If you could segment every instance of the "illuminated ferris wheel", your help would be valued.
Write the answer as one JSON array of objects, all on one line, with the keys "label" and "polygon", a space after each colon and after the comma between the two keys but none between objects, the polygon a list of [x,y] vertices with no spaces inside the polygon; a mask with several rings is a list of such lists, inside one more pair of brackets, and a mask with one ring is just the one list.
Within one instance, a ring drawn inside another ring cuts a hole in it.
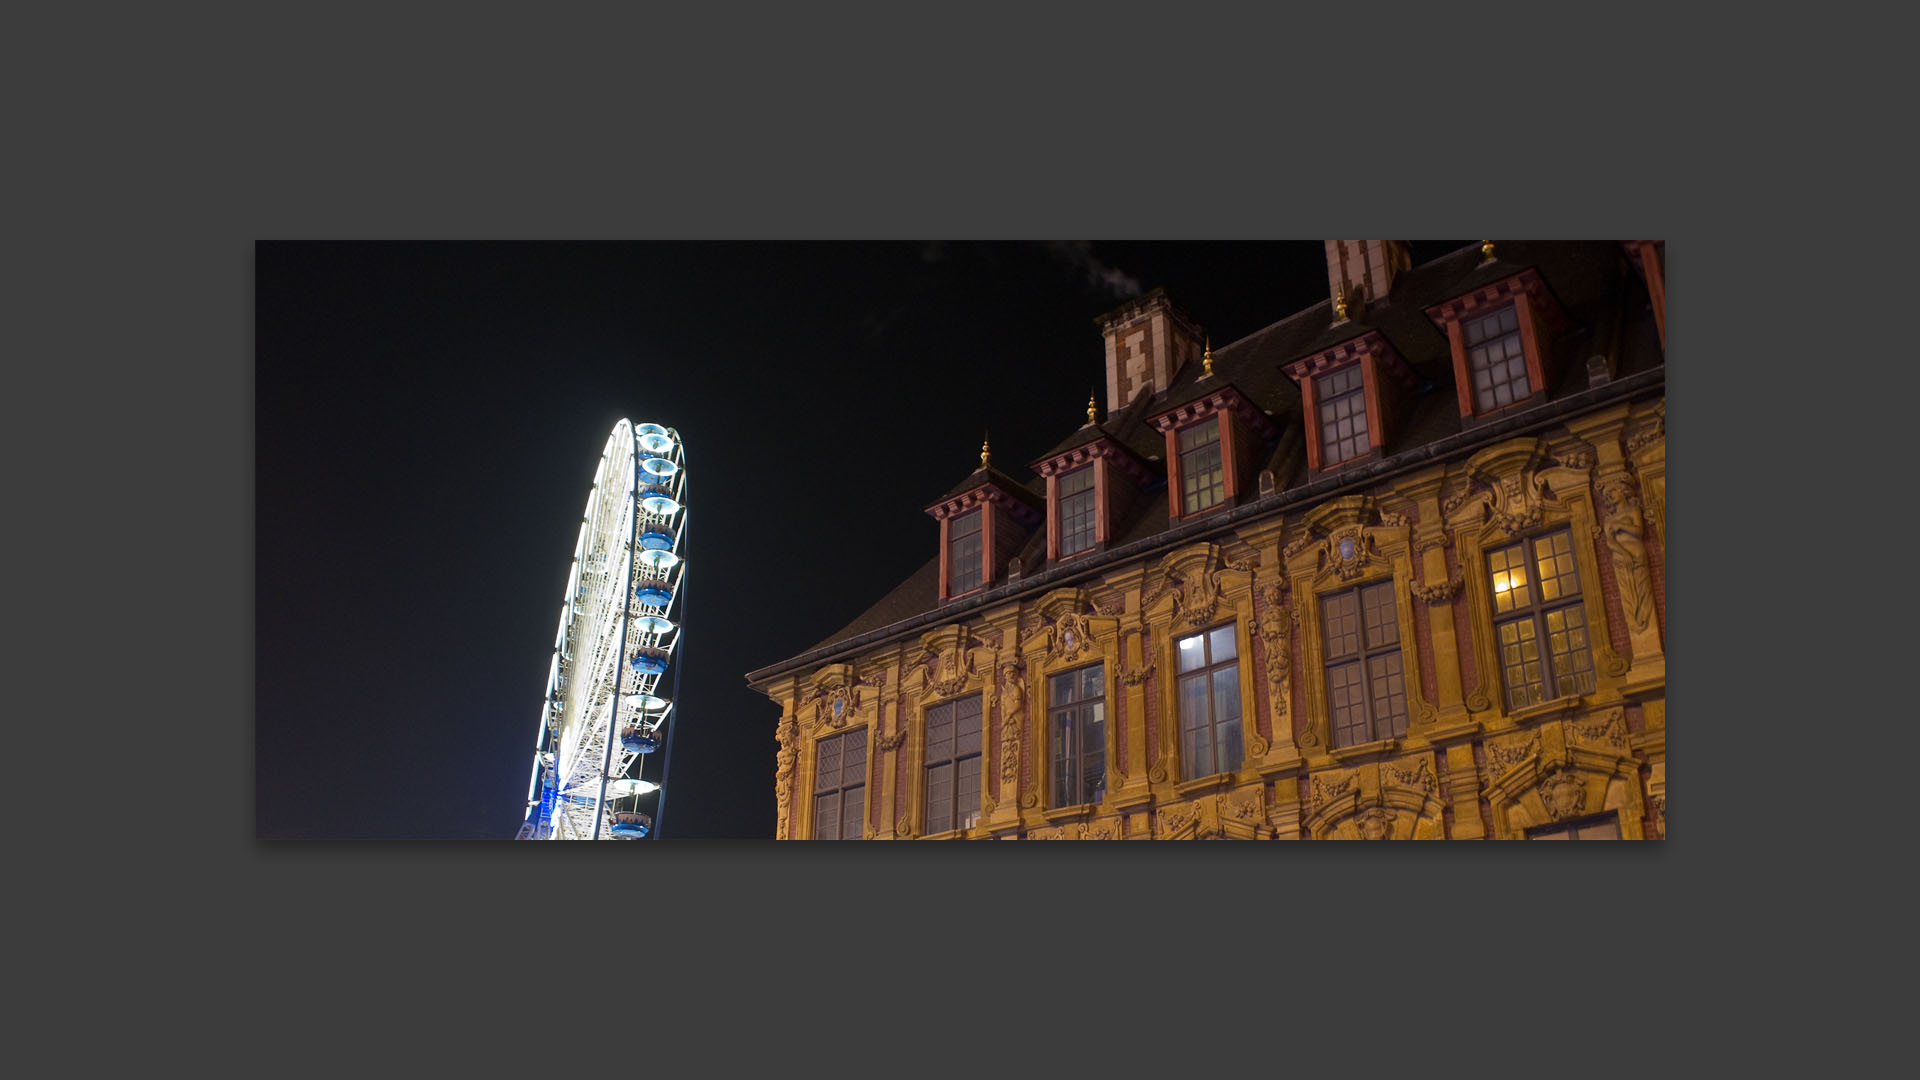
[{"label": "illuminated ferris wheel", "polygon": [[[526,818],[518,839],[637,839],[656,834],[670,754],[673,693],[661,693],[663,676],[672,666],[677,689],[680,623],[684,622],[685,458],[677,431],[653,423],[632,424],[623,418],[612,431],[596,471],[575,548],[536,739]],[[651,779],[646,766],[655,759],[661,763]]]}]

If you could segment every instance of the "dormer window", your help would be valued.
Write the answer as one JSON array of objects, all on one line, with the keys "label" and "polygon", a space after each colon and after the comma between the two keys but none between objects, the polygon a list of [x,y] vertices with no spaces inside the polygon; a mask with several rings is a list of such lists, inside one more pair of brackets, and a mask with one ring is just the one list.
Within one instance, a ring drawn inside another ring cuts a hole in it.
[{"label": "dormer window", "polygon": [[1095,465],[1088,465],[1061,475],[1058,480],[1059,555],[1064,557],[1091,549],[1096,544],[1096,502]]},{"label": "dormer window", "polygon": [[1226,499],[1225,479],[1220,442],[1220,426],[1218,420],[1210,419],[1179,431],[1179,459],[1184,513],[1190,515],[1217,505]]},{"label": "dormer window", "polygon": [[1367,411],[1361,367],[1357,364],[1315,378],[1314,395],[1318,408],[1322,467],[1330,467],[1360,456],[1370,449]]},{"label": "dormer window", "polygon": [[1426,314],[1449,338],[1460,415],[1470,423],[1508,410],[1542,402],[1555,366],[1547,348],[1568,325],[1566,314],[1535,270],[1528,268],[1426,309]]},{"label": "dormer window", "polygon": [[958,595],[975,589],[981,584],[983,565],[982,530],[982,510],[977,508],[952,518],[949,524],[949,595]]},{"label": "dormer window", "polygon": [[1487,413],[1524,400],[1533,393],[1517,316],[1513,305],[1509,304],[1492,313],[1464,321],[1463,332],[1477,413]]}]

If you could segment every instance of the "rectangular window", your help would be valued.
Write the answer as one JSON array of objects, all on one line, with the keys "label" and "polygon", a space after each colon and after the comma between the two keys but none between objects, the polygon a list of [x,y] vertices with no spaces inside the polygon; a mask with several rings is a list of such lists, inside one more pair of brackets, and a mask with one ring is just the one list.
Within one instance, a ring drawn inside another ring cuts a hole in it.
[{"label": "rectangular window", "polygon": [[1406,736],[1408,711],[1393,585],[1389,580],[1325,596],[1322,602],[1327,697],[1334,747],[1345,747],[1383,739]]},{"label": "rectangular window", "polygon": [[1362,371],[1357,363],[1339,371],[1317,377],[1314,384],[1322,450],[1322,467],[1329,467],[1359,456],[1370,448]]},{"label": "rectangular window", "polygon": [[949,596],[956,596],[977,588],[982,581],[982,510],[976,509],[949,520]]},{"label": "rectangular window", "polygon": [[865,814],[866,729],[862,728],[823,739],[816,744],[813,832],[813,839],[862,839]]},{"label": "rectangular window", "polygon": [[1177,641],[1178,688],[1184,770],[1188,780],[1239,769],[1242,762],[1242,727],[1235,624],[1230,623]]},{"label": "rectangular window", "polygon": [[1484,413],[1512,404],[1529,396],[1536,389],[1531,387],[1514,305],[1508,305],[1495,312],[1466,322],[1462,327],[1477,412]]},{"label": "rectangular window", "polygon": [[1509,710],[1552,698],[1593,692],[1595,676],[1569,529],[1492,551],[1488,555],[1496,637]]},{"label": "rectangular window", "polygon": [[1099,802],[1103,793],[1105,776],[1104,696],[1104,664],[1097,664],[1051,677],[1049,681],[1049,709],[1053,787],[1051,806],[1055,808]]},{"label": "rectangular window", "polygon": [[978,821],[980,803],[982,698],[978,694],[929,708],[926,712],[925,795],[925,832],[930,834],[971,827]]},{"label": "rectangular window", "polygon": [[1219,437],[1219,419],[1210,419],[1181,431],[1178,436],[1184,512],[1190,514],[1213,507],[1224,500],[1224,475]]},{"label": "rectangular window", "polygon": [[1530,830],[1526,835],[1528,840],[1621,840],[1617,814],[1610,813],[1604,816]]},{"label": "rectangular window", "polygon": [[1094,466],[1090,465],[1060,476],[1057,482],[1059,504],[1058,517],[1061,534],[1058,553],[1064,556],[1087,550],[1094,547],[1096,502]]}]

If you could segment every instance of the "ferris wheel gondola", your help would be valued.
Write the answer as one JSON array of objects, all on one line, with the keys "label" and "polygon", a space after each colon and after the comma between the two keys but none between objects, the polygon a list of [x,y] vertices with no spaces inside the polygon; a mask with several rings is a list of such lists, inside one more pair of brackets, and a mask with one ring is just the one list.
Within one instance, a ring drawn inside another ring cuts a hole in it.
[{"label": "ferris wheel gondola", "polygon": [[[525,820],[518,836],[531,839],[633,839],[658,835],[659,803],[650,814],[641,809],[648,796],[661,795],[669,753],[655,753],[671,745],[668,728],[675,708],[661,683],[672,667],[676,685],[685,603],[686,474],[684,448],[676,431],[653,423],[634,425],[623,418],[612,431],[597,467],[575,546],[538,729]],[[658,759],[658,781],[642,778],[648,763]]]}]

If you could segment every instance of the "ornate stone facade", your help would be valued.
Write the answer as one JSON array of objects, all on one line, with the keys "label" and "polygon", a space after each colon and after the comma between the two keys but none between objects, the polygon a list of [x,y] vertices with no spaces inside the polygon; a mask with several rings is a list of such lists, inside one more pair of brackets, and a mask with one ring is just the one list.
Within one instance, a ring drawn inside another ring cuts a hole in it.
[{"label": "ornate stone facade", "polygon": [[[1611,360],[1612,380],[1543,406],[1541,423],[1465,429],[1435,452],[1336,486],[1321,480],[1311,498],[1242,477],[1239,509],[1211,526],[1115,558],[1081,557],[1087,570],[1067,584],[1039,572],[952,608],[940,625],[890,635],[851,653],[754,672],[753,684],[780,705],[775,775],[780,838],[808,837],[814,746],[821,738],[869,725],[869,834],[887,838],[924,837],[926,710],[977,693],[982,699],[977,821],[934,839],[1522,839],[1534,832],[1612,821],[1623,840],[1665,836],[1664,352],[1637,384]],[[1500,599],[1489,555],[1524,540],[1563,533],[1572,540],[1564,580],[1575,581],[1592,685],[1513,707],[1502,683],[1514,660],[1497,629]],[[1379,613],[1394,629],[1404,679],[1405,735],[1339,744],[1328,670],[1329,597],[1385,582],[1393,599]],[[1213,734],[1238,746],[1237,767],[1195,776],[1181,729],[1181,639],[1231,628],[1234,662],[1210,668],[1212,701],[1238,696],[1239,719]],[[1056,676],[1089,671],[1099,664],[1105,789],[1094,804],[1064,804],[1054,796]]]}]

